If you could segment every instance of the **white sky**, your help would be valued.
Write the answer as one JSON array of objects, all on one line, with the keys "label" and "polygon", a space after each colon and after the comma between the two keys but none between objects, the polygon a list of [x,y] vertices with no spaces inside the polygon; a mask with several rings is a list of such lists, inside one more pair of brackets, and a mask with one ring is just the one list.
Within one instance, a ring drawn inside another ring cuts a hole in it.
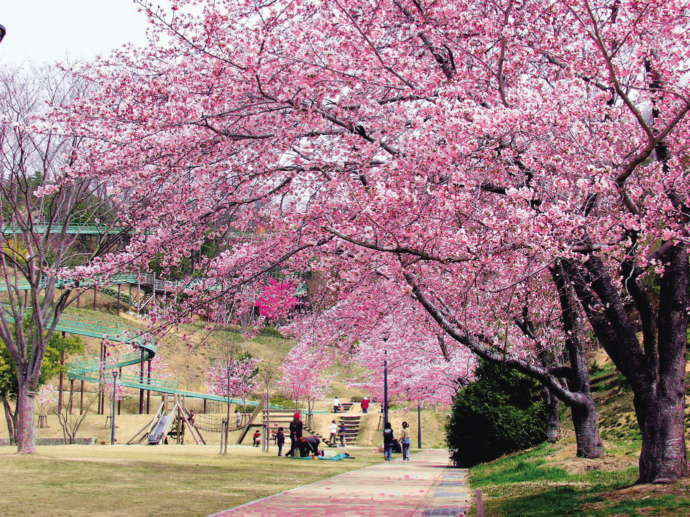
[{"label": "white sky", "polygon": [[68,60],[84,60],[107,54],[112,50],[128,42],[139,44],[145,43],[146,18],[137,9],[131,0],[0,0],[0,23],[6,27],[8,33],[0,45],[0,65],[29,66]]}]

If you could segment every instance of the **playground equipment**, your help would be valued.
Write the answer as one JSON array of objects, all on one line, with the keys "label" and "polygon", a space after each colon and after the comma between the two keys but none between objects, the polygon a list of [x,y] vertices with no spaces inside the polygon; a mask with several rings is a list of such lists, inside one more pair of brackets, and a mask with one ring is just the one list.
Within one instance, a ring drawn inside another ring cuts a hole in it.
[{"label": "playground equipment", "polygon": [[[110,371],[119,370],[119,385],[139,390],[139,412],[143,413],[144,407],[150,408],[150,393],[160,393],[163,397],[163,403],[156,416],[145,428],[144,436],[156,443],[171,432],[171,426],[181,429],[189,429],[197,443],[204,443],[200,430],[202,425],[195,425],[189,418],[190,414],[184,405],[185,398],[201,399],[204,403],[204,414],[208,402],[255,407],[248,420],[228,430],[243,430],[239,444],[246,435],[250,427],[262,426],[267,430],[275,430],[268,413],[264,413],[264,424],[254,424],[254,420],[261,410],[282,409],[277,406],[262,406],[258,402],[178,389],[176,381],[153,377],[151,373],[151,361],[156,355],[156,345],[151,337],[134,328],[108,325],[101,321],[85,320],[71,314],[63,314],[54,326],[54,330],[134,346],[133,352],[108,360],[105,343],[102,344],[99,358],[81,358],[67,364],[66,372],[70,382],[70,395],[74,393],[74,381],[80,381],[79,412],[84,408],[84,382],[98,383],[101,388],[98,393],[98,414],[105,414],[105,393],[102,388],[109,378]],[[177,281],[156,279],[156,275],[143,275],[130,273],[113,275],[102,279],[77,279],[63,278],[56,281],[56,289],[94,289],[94,309],[98,290],[141,311],[151,301],[155,304],[157,294],[165,296],[183,289],[202,286],[209,290],[222,289],[222,284],[207,285],[206,278]],[[93,224],[70,224],[37,222],[27,228],[17,225],[7,225],[0,227],[0,233],[7,235],[17,235],[30,231],[34,233],[73,235],[125,235],[131,232],[130,228]],[[0,284],[0,293],[11,291],[15,292],[46,288],[45,281],[34,286],[24,279],[17,279],[15,284]],[[220,413],[204,419],[207,429],[219,432],[224,418]],[[139,365],[138,375],[122,374],[121,368]],[[63,372],[60,376],[58,405],[61,406],[63,390]],[[129,285],[129,294],[123,295],[120,289],[122,285]],[[166,400],[176,400],[172,409],[168,408]],[[9,309],[0,309],[5,311],[6,319],[12,321]],[[132,295],[132,288],[137,285],[137,300]],[[237,235],[252,236],[237,231]],[[117,290],[105,286],[117,286]]]},{"label": "playground equipment", "polygon": [[134,435],[126,444],[132,444],[146,442],[150,445],[156,445],[166,441],[170,437],[175,437],[177,444],[184,444],[185,430],[187,430],[197,445],[205,445],[206,443],[199,429],[195,423],[193,414],[184,406],[184,397],[176,395],[172,397],[164,396],[161,405],[152,420]]}]

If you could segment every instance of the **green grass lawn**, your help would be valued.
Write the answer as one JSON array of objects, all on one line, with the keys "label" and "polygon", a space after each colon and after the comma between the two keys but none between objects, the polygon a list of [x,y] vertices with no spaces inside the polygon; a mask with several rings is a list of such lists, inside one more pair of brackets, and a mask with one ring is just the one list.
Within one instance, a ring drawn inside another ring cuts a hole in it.
[{"label": "green grass lawn", "polygon": [[220,456],[215,446],[181,446],[169,445],[156,447],[138,446],[66,446],[40,447],[35,456],[18,456],[13,447],[0,447],[0,485],[4,488],[0,493],[0,513],[4,516],[57,516],[66,517],[89,516],[203,516],[291,488],[382,461],[380,455],[367,450],[350,451],[357,459],[338,462],[318,461],[299,461],[268,455],[249,447],[231,448],[226,456]]},{"label": "green grass lawn", "polygon": [[471,468],[470,475],[472,489],[481,489],[485,498],[486,515],[494,517],[518,516],[523,517],[582,516],[600,517],[607,516],[681,516],[690,515],[690,479],[671,485],[633,485],[638,474],[634,461],[639,450],[639,442],[618,442],[609,445],[606,460],[588,460],[572,458],[570,449],[566,456],[562,445],[555,446],[543,444],[531,450],[511,455]]}]

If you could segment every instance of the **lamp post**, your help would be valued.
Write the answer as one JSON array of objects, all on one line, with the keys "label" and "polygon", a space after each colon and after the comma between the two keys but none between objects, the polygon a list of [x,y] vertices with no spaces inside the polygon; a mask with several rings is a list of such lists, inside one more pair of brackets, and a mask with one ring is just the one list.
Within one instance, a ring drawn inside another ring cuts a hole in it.
[{"label": "lamp post", "polygon": [[384,352],[384,393],[383,408],[384,424],[383,428],[385,433],[386,424],[388,423],[388,371],[387,352],[387,348]]},{"label": "lamp post", "polygon": [[417,428],[418,448],[421,449],[422,447],[422,437],[421,416],[421,401],[418,401],[417,410]]},{"label": "lamp post", "polygon": [[6,31],[5,27],[1,24],[0,25],[0,42],[2,41],[6,33]]},{"label": "lamp post", "polygon": [[111,416],[111,445],[115,445],[115,431],[116,427],[115,425],[116,403],[116,389],[118,373],[117,369],[112,371],[113,381],[112,399]]}]

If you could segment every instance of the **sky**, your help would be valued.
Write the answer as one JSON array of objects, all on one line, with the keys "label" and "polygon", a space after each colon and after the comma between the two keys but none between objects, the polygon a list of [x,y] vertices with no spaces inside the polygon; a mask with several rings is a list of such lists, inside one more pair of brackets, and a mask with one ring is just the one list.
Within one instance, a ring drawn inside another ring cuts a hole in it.
[{"label": "sky", "polygon": [[98,55],[106,55],[112,50],[128,42],[139,44],[145,43],[146,18],[137,9],[131,0],[0,0],[0,23],[6,27],[8,33],[0,45],[0,64],[15,66],[36,66],[57,61],[71,61],[92,59]]}]

